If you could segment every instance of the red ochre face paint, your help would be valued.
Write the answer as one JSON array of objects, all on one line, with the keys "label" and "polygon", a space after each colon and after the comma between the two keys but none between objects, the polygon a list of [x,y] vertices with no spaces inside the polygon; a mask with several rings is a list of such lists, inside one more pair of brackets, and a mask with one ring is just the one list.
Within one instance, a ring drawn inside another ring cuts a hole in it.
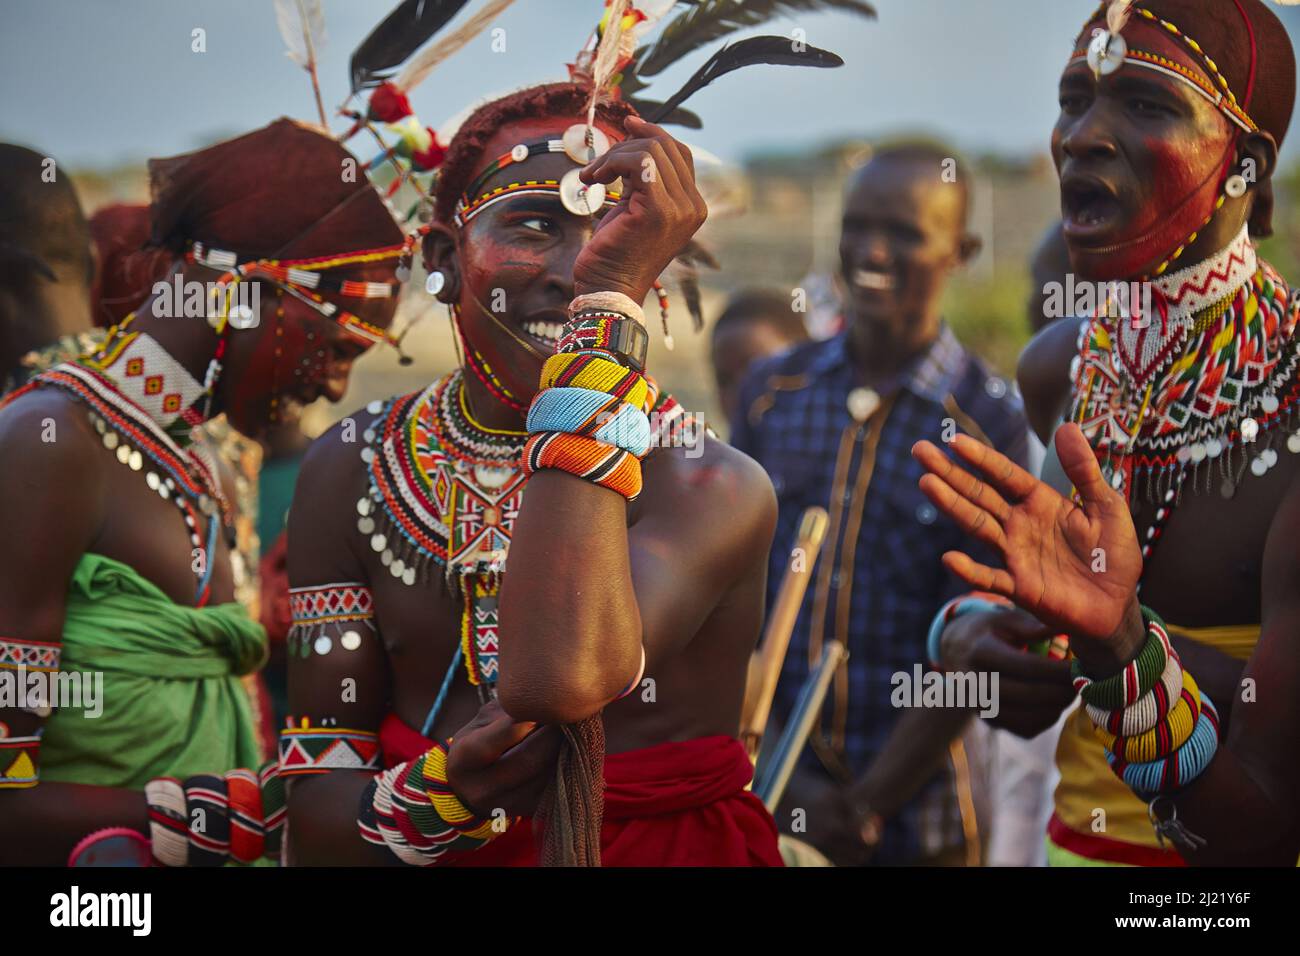
[{"label": "red ochre face paint", "polygon": [[[1236,128],[1214,106],[1184,84],[1154,72],[1127,64],[1097,81],[1085,60],[1075,60],[1061,75],[1061,112],[1052,137],[1053,156],[1061,181],[1062,214],[1073,266],[1085,278],[1101,280],[1134,278],[1149,275],[1203,227],[1213,211],[1235,156]],[[1123,33],[1130,47],[1161,55],[1203,75],[1203,68],[1179,40],[1144,22],[1131,22]],[[1084,32],[1085,40],[1097,24],[1092,24]]]},{"label": "red ochre face paint", "polygon": [[[459,306],[459,325],[467,349],[474,350],[515,400],[526,406],[537,389],[543,360],[552,353],[573,296],[573,266],[598,219],[568,213],[557,194],[522,195],[498,202],[474,217],[460,232],[458,255],[462,282]],[[577,117],[539,117],[507,125],[493,135],[483,150],[480,169],[519,143],[559,138],[568,127],[583,120]],[[525,181],[557,181],[576,166],[564,153],[546,153],[506,167],[485,182],[482,192]],[[601,122],[596,123],[614,143],[620,141],[624,134]]]}]

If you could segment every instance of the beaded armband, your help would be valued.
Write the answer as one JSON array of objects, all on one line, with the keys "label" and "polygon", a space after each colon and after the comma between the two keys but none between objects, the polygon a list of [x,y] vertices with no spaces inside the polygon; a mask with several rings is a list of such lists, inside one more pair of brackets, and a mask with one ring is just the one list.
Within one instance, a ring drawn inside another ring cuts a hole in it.
[{"label": "beaded armband", "polygon": [[505,818],[486,820],[476,817],[459,799],[448,784],[446,770],[447,755],[445,746],[439,743],[421,756],[382,772],[363,793],[358,819],[359,834],[368,842],[386,847],[403,862],[418,866],[435,866],[447,854],[474,851],[502,833],[514,822]]},{"label": "beaded armband", "polygon": [[[363,643],[360,629],[344,627],[349,624],[362,625],[374,633],[374,606],[372,590],[360,583],[348,582],[290,589],[290,606],[292,622],[288,640],[289,653],[308,658],[313,651],[322,656],[332,652],[336,643],[346,651],[356,651]],[[330,624],[338,625],[336,634]]]},{"label": "beaded armband", "polygon": [[212,867],[224,865],[230,854],[230,828],[228,786],[221,775],[199,774],[187,778],[182,784],[185,800],[188,829],[188,846],[187,865],[193,867]]},{"label": "beaded armband", "polygon": [[640,409],[618,398],[594,389],[573,387],[552,387],[538,392],[530,408],[526,426],[529,433],[560,432],[583,436],[624,449],[639,459],[647,456],[651,447],[651,431],[648,416]]},{"label": "beaded armband", "polygon": [[1199,688],[1189,672],[1183,670],[1180,696],[1174,699],[1173,705],[1163,712],[1151,728],[1141,733],[1130,735],[1115,735],[1100,727],[1094,727],[1095,734],[1105,747],[1119,759],[1128,762],[1149,762],[1168,755],[1188,741],[1199,718]]},{"label": "beaded armband", "polygon": [[530,436],[523,453],[524,470],[529,475],[546,468],[558,469],[616,492],[631,501],[638,496],[642,487],[641,465],[638,458],[621,448],[581,436],[557,432],[543,432]]},{"label": "beaded armband", "polygon": [[329,718],[314,726],[308,718],[289,717],[279,739],[279,755],[280,775],[285,778],[341,770],[378,770],[380,766],[380,751],[378,734],[372,732],[339,727]]},{"label": "beaded armband", "polygon": [[1142,799],[1150,801],[1160,795],[1181,789],[1190,783],[1206,769],[1217,749],[1219,736],[1219,720],[1217,711],[1203,691],[1200,695],[1200,712],[1193,731],[1183,745],[1166,756],[1149,762],[1128,763],[1107,750],[1107,759],[1113,771]]},{"label": "beaded armband", "polygon": [[1085,711],[1096,726],[1112,735],[1123,736],[1133,736],[1151,730],[1177,699],[1183,686],[1183,673],[1177,653],[1170,655],[1161,678],[1150,691],[1135,703],[1124,709],[1108,710],[1085,703]]},{"label": "beaded armband", "polygon": [[645,412],[650,389],[644,376],[596,353],[557,353],[545,361],[538,389],[557,387],[571,387],[591,389],[619,399]]},{"label": "beaded armband", "polygon": [[1174,652],[1162,621],[1155,613],[1144,607],[1142,611],[1144,620],[1147,624],[1147,639],[1136,659],[1132,661],[1118,674],[1096,681],[1084,674],[1077,658],[1072,662],[1072,674],[1075,690],[1080,693],[1085,702],[1106,710],[1122,709],[1133,705],[1149,692],[1164,672],[1168,658]]},{"label": "beaded armband", "polygon": [[9,736],[8,726],[0,722],[0,789],[24,789],[34,787],[39,783],[39,755],[41,731],[29,736]]}]

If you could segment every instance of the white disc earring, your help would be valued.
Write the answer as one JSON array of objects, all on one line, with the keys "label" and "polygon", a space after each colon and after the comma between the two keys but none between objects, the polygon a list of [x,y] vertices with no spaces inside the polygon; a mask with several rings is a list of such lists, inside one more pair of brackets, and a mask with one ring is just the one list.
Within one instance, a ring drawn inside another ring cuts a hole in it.
[{"label": "white disc earring", "polygon": [[1247,191],[1248,185],[1244,177],[1239,174],[1234,174],[1227,179],[1225,183],[1225,193],[1231,198],[1237,199],[1242,197]]},{"label": "white disc earring", "polygon": [[431,295],[436,295],[441,292],[445,285],[445,275],[440,271],[433,271],[428,274],[426,281],[426,292]]}]

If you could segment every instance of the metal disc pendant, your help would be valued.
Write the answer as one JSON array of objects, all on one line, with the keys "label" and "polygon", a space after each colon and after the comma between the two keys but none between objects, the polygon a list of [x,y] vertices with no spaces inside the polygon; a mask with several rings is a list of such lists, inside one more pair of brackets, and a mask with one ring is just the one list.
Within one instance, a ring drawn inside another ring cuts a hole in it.
[{"label": "metal disc pendant", "polygon": [[1191,445],[1189,451],[1191,460],[1194,464],[1198,464],[1206,458],[1207,454],[1207,449],[1205,445],[1199,442]]},{"label": "metal disc pendant", "polygon": [[1262,397],[1260,401],[1260,408],[1265,414],[1272,415],[1278,410],[1279,405],[1279,401],[1275,394],[1269,394]]},{"label": "metal disc pendant", "polygon": [[560,181],[560,197],[565,209],[576,215],[590,216],[602,207],[605,196],[605,187],[602,183],[585,184],[579,179],[580,169],[571,169]]},{"label": "metal disc pendant", "polygon": [[413,586],[416,581],[416,573],[414,567],[407,567],[402,576],[403,583],[408,586]]},{"label": "metal disc pendant", "polygon": [[387,546],[386,536],[380,533],[373,535],[370,542],[372,550],[376,552],[383,552]]},{"label": "metal disc pendant", "polygon": [[1294,454],[1300,454],[1300,434],[1293,434],[1288,436],[1286,444],[1289,451]]},{"label": "metal disc pendant", "polygon": [[157,491],[161,484],[159,476],[153,472],[148,472],[145,477],[146,483],[151,490]]},{"label": "metal disc pendant", "polygon": [[1263,450],[1261,457],[1264,459],[1267,468],[1271,469],[1276,466],[1278,459],[1278,454],[1276,450],[1271,448]]},{"label": "metal disc pendant", "polygon": [[340,640],[340,644],[345,650],[354,651],[360,647],[361,643],[361,636],[356,630],[349,630],[342,634]]},{"label": "metal disc pendant", "polygon": [[119,446],[119,435],[113,431],[109,431],[104,434],[102,441],[104,445],[107,449],[112,450]]},{"label": "metal disc pendant", "polygon": [[330,637],[326,635],[322,635],[317,637],[314,643],[314,649],[318,655],[326,655],[332,650],[332,641]]},{"label": "metal disc pendant", "polygon": [[474,480],[482,489],[491,490],[501,487],[515,473],[515,469],[507,467],[494,467],[483,465],[474,465]]},{"label": "metal disc pendant", "polygon": [[143,466],[143,455],[137,450],[133,450],[130,454],[128,460],[128,466],[134,471],[140,471]]},{"label": "metal disc pendant", "polygon": [[368,465],[373,462],[375,455],[374,451],[371,447],[366,447],[361,450],[360,455],[363,462]]},{"label": "metal disc pendant", "polygon": [[368,498],[363,497],[357,501],[356,508],[359,515],[366,516],[370,514],[372,506],[372,504]]},{"label": "metal disc pendant", "polygon": [[386,549],[380,555],[381,564],[386,567],[390,565],[394,559],[393,551]]},{"label": "metal disc pendant", "polygon": [[1253,475],[1257,477],[1261,477],[1268,471],[1268,466],[1265,459],[1261,456],[1254,459],[1250,465],[1250,469]]},{"label": "metal disc pendant", "polygon": [[847,397],[846,404],[850,414],[857,422],[866,422],[881,404],[880,396],[872,389],[864,387],[859,387],[852,390]]},{"label": "metal disc pendant", "polygon": [[373,518],[368,517],[358,519],[357,527],[361,534],[365,535],[369,535],[373,533],[376,526]]},{"label": "metal disc pendant", "polygon": [[367,411],[372,414],[377,414],[382,411],[383,405],[382,400],[373,400],[366,407]]},{"label": "metal disc pendant", "polygon": [[1220,439],[1216,438],[1206,442],[1206,453],[1211,458],[1218,458],[1221,454],[1223,450],[1223,443]]},{"label": "metal disc pendant", "polygon": [[404,562],[400,559],[393,560],[388,566],[390,572],[395,578],[400,578],[406,569]]},{"label": "metal disc pendant", "polygon": [[610,145],[607,135],[595,126],[580,123],[572,125],[563,133],[562,140],[565,152],[573,161],[584,166],[608,152]]},{"label": "metal disc pendant", "polygon": [[1246,418],[1241,423],[1240,430],[1243,441],[1248,442],[1254,441],[1257,437],[1259,428],[1258,423],[1254,418]]}]

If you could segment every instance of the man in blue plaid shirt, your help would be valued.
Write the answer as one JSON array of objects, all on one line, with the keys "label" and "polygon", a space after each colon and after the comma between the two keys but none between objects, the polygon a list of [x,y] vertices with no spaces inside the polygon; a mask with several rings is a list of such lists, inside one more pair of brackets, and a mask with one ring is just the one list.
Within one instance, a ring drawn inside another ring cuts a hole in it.
[{"label": "man in blue plaid shirt", "polygon": [[765,465],[781,505],[767,582],[769,610],[784,576],[803,509],[818,504],[829,511],[830,526],[794,631],[773,707],[774,720],[785,722],[825,643],[838,638],[848,647],[850,658],[832,682],[828,699],[777,817],[779,825],[812,843],[838,863],[914,864],[977,860],[980,842],[961,730],[968,720],[965,711],[915,732],[891,735],[910,712],[892,706],[893,677],[926,660],[927,627],[945,601],[966,589],[940,565],[943,552],[970,546],[961,530],[942,518],[916,486],[922,470],[909,451],[923,437],[937,442],[964,430],[1024,464],[1028,429],[1019,401],[964,350],[941,318],[940,301],[949,275],[978,252],[979,240],[967,232],[968,194],[964,172],[943,148],[910,145],[881,150],[854,178],[845,201],[840,248],[845,297],[845,330],[829,340],[801,345],[757,365],[746,378],[731,443]]}]

